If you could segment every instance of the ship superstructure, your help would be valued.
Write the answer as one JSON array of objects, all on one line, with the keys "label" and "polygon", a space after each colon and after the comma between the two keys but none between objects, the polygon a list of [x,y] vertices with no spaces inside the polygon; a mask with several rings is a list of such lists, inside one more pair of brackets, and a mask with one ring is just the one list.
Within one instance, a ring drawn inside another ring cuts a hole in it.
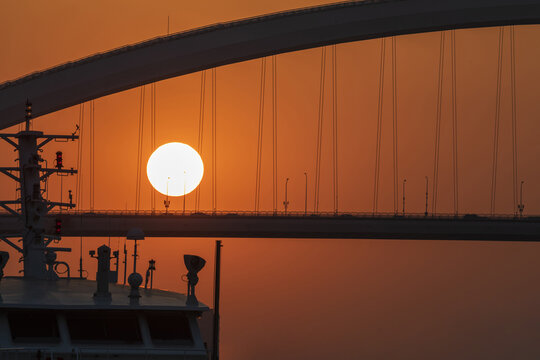
[{"label": "ship superstructure", "polygon": [[[74,208],[70,191],[68,203],[52,202],[44,197],[44,181],[53,174],[68,175],[77,173],[76,169],[65,169],[61,152],[57,152],[54,167],[41,166],[45,161],[40,155],[42,147],[54,140],[73,141],[79,138],[76,133],[69,135],[48,135],[30,129],[31,105],[28,101],[26,108],[26,129],[14,134],[0,134],[0,138],[12,145],[18,153],[18,167],[0,167],[0,172],[18,182],[20,198],[0,202],[0,206],[21,220],[21,233],[0,235],[0,239],[18,251],[24,264],[21,277],[4,277],[3,269],[9,259],[9,252],[0,251],[0,359],[110,359],[208,359],[208,350],[200,331],[198,319],[210,309],[195,297],[195,287],[198,281],[198,273],[207,261],[195,255],[183,255],[187,271],[188,295],[151,288],[155,261],[149,263],[145,285],[142,289],[143,278],[136,270],[137,241],[144,239],[143,229],[133,229],[125,236],[134,242],[133,271],[127,279],[128,285],[117,284],[119,253],[104,245],[89,253],[97,262],[96,281],[85,279],[81,265],[78,277],[71,277],[70,265],[57,259],[57,253],[72,249],[51,245],[59,242],[61,222],[56,224],[56,229],[45,229],[43,218],[55,207]],[[111,270],[111,260],[116,261],[116,270]]]}]

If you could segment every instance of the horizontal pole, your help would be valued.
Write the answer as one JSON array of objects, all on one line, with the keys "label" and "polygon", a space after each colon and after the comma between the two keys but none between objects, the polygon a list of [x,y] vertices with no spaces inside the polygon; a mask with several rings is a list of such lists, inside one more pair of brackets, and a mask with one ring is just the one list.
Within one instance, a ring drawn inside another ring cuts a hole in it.
[{"label": "horizontal pole", "polygon": [[[67,237],[73,236],[104,237],[110,236],[125,237],[130,228],[141,228],[147,237],[269,238],[321,238],[336,239],[343,238],[366,239],[412,239],[445,240],[502,241],[540,241],[540,218],[484,217],[467,215],[458,217],[406,216],[340,215],[336,216],[296,215],[254,215],[228,214],[208,215],[199,213],[193,214],[123,214],[102,212],[98,213],[65,213],[49,214],[44,220],[45,233],[54,233],[56,219],[62,219],[61,235]],[[16,216],[0,215],[0,234],[22,232],[21,224]]]}]

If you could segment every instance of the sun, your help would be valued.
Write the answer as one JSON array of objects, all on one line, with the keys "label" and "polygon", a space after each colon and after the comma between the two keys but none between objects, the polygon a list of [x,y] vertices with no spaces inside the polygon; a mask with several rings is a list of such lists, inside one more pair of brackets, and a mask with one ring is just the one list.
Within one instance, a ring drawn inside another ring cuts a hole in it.
[{"label": "sun", "polygon": [[198,187],[202,179],[204,171],[204,167],[203,162],[199,154],[190,146],[186,144],[178,142],[172,142],[163,145],[156,149],[149,158],[147,165],[147,177],[154,189],[164,195],[171,196],[183,196],[188,194]]}]

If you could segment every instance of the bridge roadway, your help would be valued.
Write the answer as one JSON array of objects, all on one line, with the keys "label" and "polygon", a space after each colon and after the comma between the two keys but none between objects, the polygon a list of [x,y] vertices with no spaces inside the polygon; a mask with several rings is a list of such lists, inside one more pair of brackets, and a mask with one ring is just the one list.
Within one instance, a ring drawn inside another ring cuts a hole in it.
[{"label": "bridge roadway", "polygon": [[[207,213],[177,212],[166,214],[162,212],[105,211],[89,212],[84,211],[50,214],[45,220],[46,234],[54,234],[55,222],[57,218],[62,220],[62,236],[71,237],[85,236],[92,237],[125,237],[129,228],[140,227],[150,237],[272,238],[313,238],[398,239],[515,241],[540,241],[540,217],[525,217],[521,219],[510,216],[487,217],[474,215],[455,216],[451,215],[427,216],[417,214],[404,216],[389,214],[376,215],[368,214],[318,214],[290,213],[286,215],[282,213],[227,213],[223,212],[215,214]],[[15,216],[7,215],[0,215],[0,235],[20,233],[22,228],[21,222]]]}]

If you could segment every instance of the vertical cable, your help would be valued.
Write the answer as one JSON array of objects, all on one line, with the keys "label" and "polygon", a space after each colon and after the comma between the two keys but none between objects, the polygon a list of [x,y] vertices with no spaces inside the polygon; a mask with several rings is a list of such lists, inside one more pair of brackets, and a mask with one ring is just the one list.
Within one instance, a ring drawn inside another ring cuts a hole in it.
[{"label": "vertical cable", "polygon": [[76,194],[77,192],[76,199],[76,205],[79,210],[83,209],[82,204],[82,190],[83,174],[82,170],[83,150],[84,113],[84,102],[79,107],[79,140],[77,154],[77,175]]},{"label": "vertical cable", "polygon": [[[152,83],[151,86],[151,152],[155,151],[156,147],[156,83]],[[155,211],[155,191],[156,190],[152,189],[151,194],[151,207],[152,211]]]},{"label": "vertical cable", "polygon": [[437,107],[436,118],[435,148],[434,153],[434,167],[432,205],[432,214],[435,215],[436,213],[438,190],[439,159],[440,141],[440,132],[442,111],[441,110],[442,105],[443,87],[444,63],[444,54],[445,36],[445,32],[441,31],[440,48],[439,66],[438,79]]},{"label": "vertical cable", "polygon": [[95,189],[95,102],[96,101],[92,100],[90,106],[90,209],[92,210],[94,209]]},{"label": "vertical cable", "polygon": [[277,113],[277,58],[274,54],[272,57],[272,104],[273,126],[273,130],[272,134],[273,140],[273,210],[275,214],[277,211],[278,197],[277,193],[278,189],[277,186],[278,172],[278,160],[277,127],[278,126],[277,121],[278,120]]},{"label": "vertical cable", "polygon": [[321,60],[320,83],[319,103],[318,120],[317,145],[316,156],[315,186],[314,207],[314,211],[318,213],[319,203],[320,172],[321,155],[322,141],[323,125],[324,109],[324,94],[325,80],[326,47],[321,47]]},{"label": "vertical cable", "polygon": [[504,27],[500,27],[499,30],[498,66],[497,71],[496,100],[495,118],[494,125],[493,159],[492,170],[491,193],[491,215],[493,215],[495,211],[496,189],[497,172],[498,154],[499,133],[500,113],[501,82],[502,80],[503,51],[504,39]]},{"label": "vertical cable", "polygon": [[257,160],[256,177],[255,196],[255,200],[254,211],[259,212],[260,200],[261,174],[262,166],[262,156],[264,115],[265,86],[266,70],[266,56],[261,59],[260,79],[259,106],[258,130],[257,145]]},{"label": "vertical cable", "polygon": [[394,214],[397,214],[398,210],[398,199],[399,189],[398,180],[399,176],[398,171],[398,133],[397,120],[398,122],[397,113],[397,64],[396,60],[397,56],[396,45],[396,38],[395,35],[392,39],[392,87],[393,129],[393,166],[394,188]]},{"label": "vertical cable", "polygon": [[380,163],[381,136],[382,132],[383,103],[384,77],[385,58],[386,44],[386,38],[382,38],[381,41],[380,67],[379,82],[378,107],[377,112],[377,120],[376,143],[375,171],[374,176],[374,187],[373,210],[373,214],[377,213],[378,209],[378,197],[379,185]]},{"label": "vertical cable", "polygon": [[454,206],[454,214],[458,216],[459,210],[459,188],[458,165],[458,126],[457,103],[457,83],[456,44],[455,29],[450,32],[451,38],[451,60],[452,82],[452,122],[453,162],[453,184]]},{"label": "vertical cable", "polygon": [[[198,141],[197,150],[202,157],[203,151],[203,145],[204,123],[205,97],[206,83],[206,70],[201,71],[201,81],[200,104],[199,122],[198,135]],[[195,200],[196,203],[195,206],[196,211],[199,212],[200,206],[200,186],[196,187]]]},{"label": "vertical cable", "polygon": [[212,71],[212,164],[213,168],[212,175],[212,209],[215,214],[217,207],[217,144],[217,138],[216,115],[216,91],[217,85],[216,72],[216,68],[213,68]]},{"label": "vertical cable", "polygon": [[518,207],[518,183],[517,150],[517,119],[516,112],[517,114],[516,93],[516,64],[515,41],[515,26],[510,26],[511,69],[511,83],[512,117],[512,142],[513,164],[513,188],[514,210],[514,214],[517,215]]},{"label": "vertical cable", "polygon": [[[82,190],[83,186],[82,179],[83,181],[82,174],[83,153],[84,119],[84,102],[79,107],[79,140],[77,154],[77,173],[76,196],[76,206],[79,211],[83,208],[82,203]],[[83,248],[83,237],[81,234],[80,238],[79,265],[80,276],[82,277]],[[82,216],[81,221],[82,223]]]},{"label": "vertical cable", "polygon": [[136,184],[135,209],[137,212],[140,208],[140,203],[141,181],[141,171],[142,153],[144,117],[144,110],[145,90],[145,86],[142,86],[140,92],[140,109],[139,116],[138,139],[137,161]]},{"label": "vertical cable", "polygon": [[334,213],[337,214],[339,209],[338,205],[338,125],[337,82],[337,45],[333,45],[331,49],[332,51],[332,116],[333,151],[333,186],[334,208]]}]

